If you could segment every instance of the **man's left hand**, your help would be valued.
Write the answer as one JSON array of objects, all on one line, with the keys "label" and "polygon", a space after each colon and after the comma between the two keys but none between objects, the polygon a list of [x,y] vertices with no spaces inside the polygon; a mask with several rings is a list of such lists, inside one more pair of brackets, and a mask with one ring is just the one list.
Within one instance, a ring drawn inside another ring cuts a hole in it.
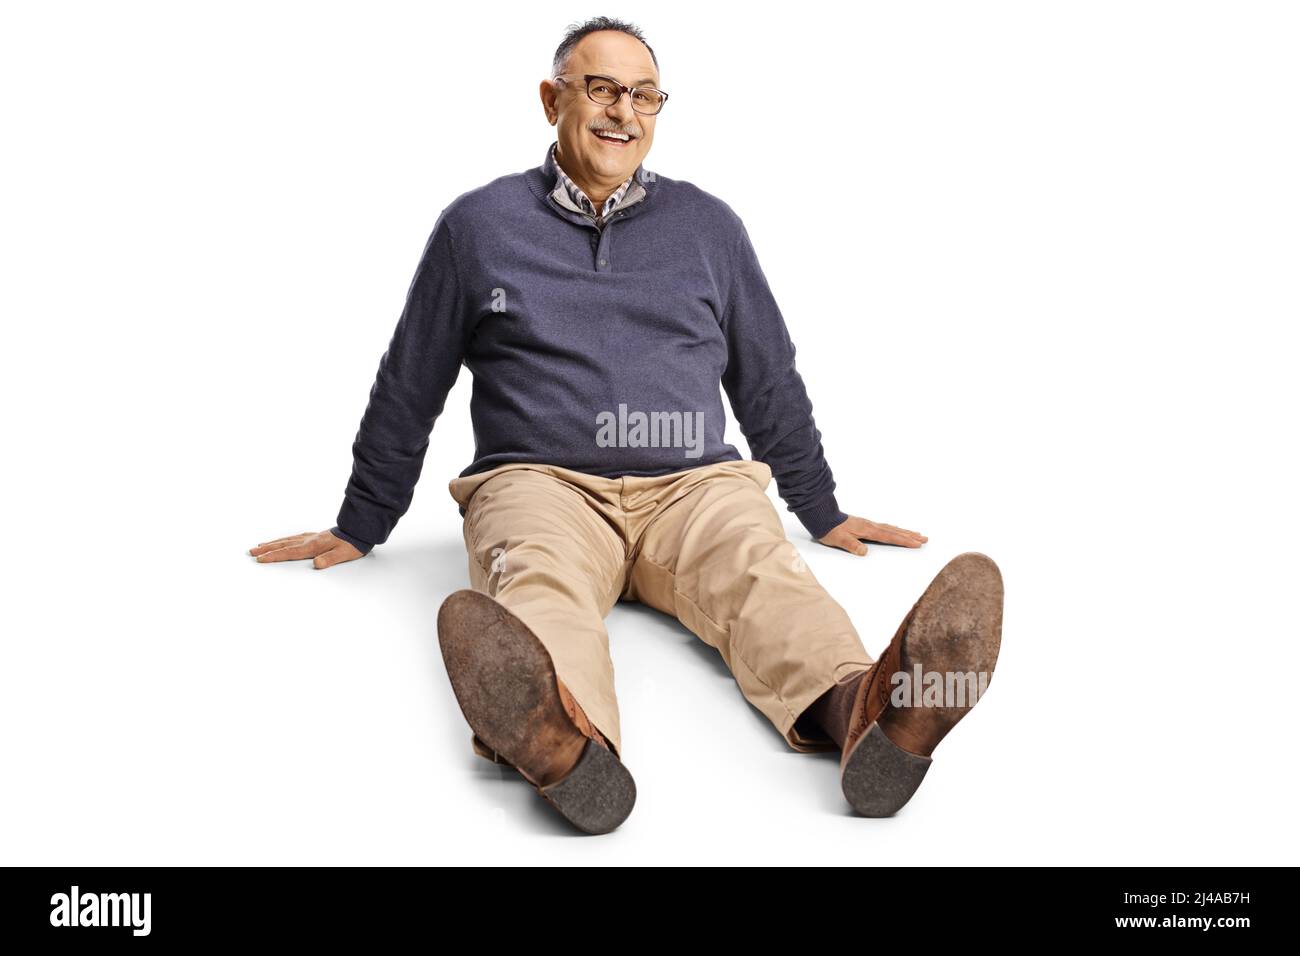
[{"label": "man's left hand", "polygon": [[867,555],[868,548],[862,538],[872,542],[918,548],[928,541],[928,537],[919,533],[887,524],[878,523],[854,516],[850,516],[820,539],[820,543],[833,547],[837,547],[859,556]]}]

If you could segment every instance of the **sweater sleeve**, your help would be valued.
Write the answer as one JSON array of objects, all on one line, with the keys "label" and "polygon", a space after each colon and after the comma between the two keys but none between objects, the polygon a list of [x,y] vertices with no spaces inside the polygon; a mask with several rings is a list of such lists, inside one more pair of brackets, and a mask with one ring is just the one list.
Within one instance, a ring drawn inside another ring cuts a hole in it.
[{"label": "sweater sleeve", "polygon": [[397,522],[409,508],[421,471],[434,421],[443,410],[448,393],[456,381],[462,363],[470,312],[465,303],[451,233],[443,210],[428,240],[407,293],[405,305],[383,356],[352,448],[353,466],[333,533],[365,553],[386,541]]},{"label": "sweater sleeve", "polygon": [[812,405],[795,364],[795,349],[743,222],[737,221],[739,233],[731,256],[731,277],[721,326],[728,344],[728,362],[721,381],[754,459],[769,464],[781,497],[814,539],[819,539],[848,517],[839,508],[834,494],[835,482],[823,452],[820,433],[813,420]]}]

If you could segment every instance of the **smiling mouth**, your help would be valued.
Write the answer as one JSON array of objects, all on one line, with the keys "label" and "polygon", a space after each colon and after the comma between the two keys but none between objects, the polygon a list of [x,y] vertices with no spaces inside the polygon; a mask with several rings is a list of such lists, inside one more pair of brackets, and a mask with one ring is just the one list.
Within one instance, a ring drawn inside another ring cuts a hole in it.
[{"label": "smiling mouth", "polygon": [[603,129],[601,130],[592,130],[593,135],[604,144],[616,148],[627,148],[636,138],[622,131],[607,130]]}]

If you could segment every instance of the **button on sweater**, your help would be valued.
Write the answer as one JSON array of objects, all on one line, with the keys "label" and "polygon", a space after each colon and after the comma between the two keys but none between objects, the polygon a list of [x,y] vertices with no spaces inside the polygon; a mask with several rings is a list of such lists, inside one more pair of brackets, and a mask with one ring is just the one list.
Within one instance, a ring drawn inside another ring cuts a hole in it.
[{"label": "button on sweater", "polygon": [[463,367],[473,376],[470,412],[477,447],[461,477],[512,462],[545,463],[604,477],[661,475],[743,457],[723,439],[725,420],[720,385],[755,459],[770,465],[779,495],[811,535],[819,539],[844,519],[790,336],[742,220],[726,203],[690,183],[639,169],[635,177],[644,197],[612,213],[601,227],[555,200],[556,169],[550,147],[541,166],[501,177],[457,197],[436,219],[407,293],[405,305],[383,356],[352,448],[353,467],[333,532],[365,553],[386,540],[413,500],[433,425]]}]

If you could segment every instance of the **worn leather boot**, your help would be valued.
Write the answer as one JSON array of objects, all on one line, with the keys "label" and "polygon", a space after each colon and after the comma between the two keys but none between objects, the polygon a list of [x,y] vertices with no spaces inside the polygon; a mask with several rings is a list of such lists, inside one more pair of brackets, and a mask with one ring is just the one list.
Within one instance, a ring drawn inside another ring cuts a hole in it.
[{"label": "worn leather boot", "polygon": [[[569,717],[582,733],[608,749],[613,749],[608,740],[590,721],[586,714],[561,679],[557,678],[557,684],[562,704]],[[490,748],[478,737],[477,733],[471,733],[471,746],[475,753],[494,763],[514,768],[512,764],[500,754]]]},{"label": "worn leather boot", "polygon": [[[969,552],[957,556],[942,569],[902,621],[889,646],[859,684],[841,758],[841,782],[845,797],[858,813],[871,817],[890,816],[907,803],[920,785],[931,764],[933,749],[978,701],[992,675],[1000,649],[1003,603],[1003,582],[996,564],[984,554]],[[940,675],[937,683],[925,678],[934,672]],[[907,674],[907,680],[896,682],[895,673]]]},{"label": "worn leather boot", "polygon": [[439,642],[453,691],[471,729],[474,752],[516,769],[544,799],[581,831],[597,834],[614,830],[630,814],[637,793],[631,775],[556,674],[550,654],[538,638],[517,616],[487,595],[468,589],[452,593],[438,611]]}]

